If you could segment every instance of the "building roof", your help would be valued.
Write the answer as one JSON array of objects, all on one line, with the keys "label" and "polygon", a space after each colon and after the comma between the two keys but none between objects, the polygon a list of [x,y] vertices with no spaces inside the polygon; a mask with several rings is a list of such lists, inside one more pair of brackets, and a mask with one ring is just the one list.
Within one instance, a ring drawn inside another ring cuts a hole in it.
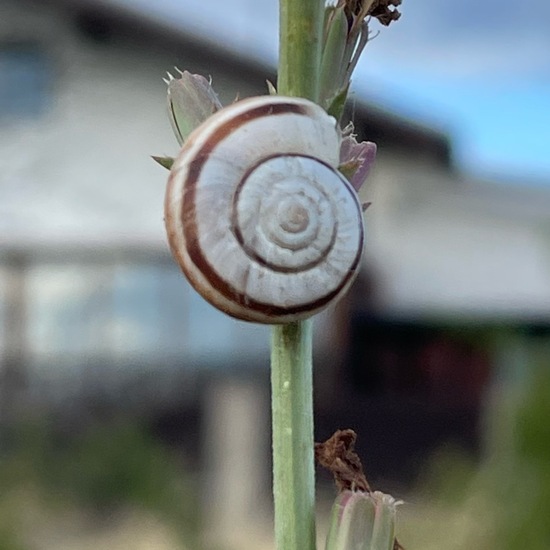
[{"label": "building roof", "polygon": [[[214,84],[238,77],[237,93],[242,85],[246,93],[265,93],[265,78],[275,81],[275,71],[244,55],[237,55],[204,38],[181,29],[160,24],[145,12],[118,8],[111,1],[73,0],[2,0],[6,27],[0,26],[0,40],[8,27],[11,39],[17,39],[19,30],[25,41],[39,35],[58,59],[53,62],[56,79],[50,86],[54,96],[51,102],[52,112],[37,122],[25,120],[0,140],[0,163],[5,158],[6,169],[1,176],[3,199],[0,205],[0,247],[78,247],[82,245],[115,247],[165,246],[161,220],[163,172],[147,158],[152,154],[174,154],[177,149],[166,118],[162,73],[175,65],[214,76]],[[433,162],[448,170],[451,151],[447,137],[430,129],[392,115],[372,105],[355,101],[354,118],[360,135],[377,142],[381,149],[394,150],[414,158],[421,152],[429,154]],[[62,28],[47,22],[50,11],[61,23]],[[19,11],[17,26],[7,23]],[[89,167],[79,173],[78,165]]]},{"label": "building roof", "polygon": [[[117,36],[135,44],[138,48],[147,43],[177,58],[178,52],[185,51],[187,57],[191,57],[209,68],[210,76],[229,71],[239,74],[243,81],[263,83],[267,80],[276,83],[276,68],[268,61],[262,62],[243,51],[235,51],[207,38],[204,34],[197,34],[186,28],[178,22],[170,25],[152,17],[151,13],[140,8],[132,8],[131,2],[124,8],[114,0],[53,0],[74,9],[81,28],[105,38]],[[445,168],[451,168],[452,155],[449,137],[436,129],[385,110],[382,105],[376,105],[365,101],[360,98],[354,98],[353,117],[364,138],[374,141],[381,147],[394,147],[400,150],[414,155],[419,151],[430,151],[434,162]]]}]

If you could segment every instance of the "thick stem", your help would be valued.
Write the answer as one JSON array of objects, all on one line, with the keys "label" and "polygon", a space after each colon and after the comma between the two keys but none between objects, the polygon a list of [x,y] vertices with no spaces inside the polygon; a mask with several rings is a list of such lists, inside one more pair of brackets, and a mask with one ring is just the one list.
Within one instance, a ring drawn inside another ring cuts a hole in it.
[{"label": "thick stem", "polygon": [[324,0],[280,0],[279,45],[278,93],[284,95],[304,97],[317,102],[319,98],[320,67],[321,61],[324,11]]},{"label": "thick stem", "polygon": [[[315,499],[312,368],[312,321],[273,327],[272,339],[272,407],[275,526],[276,550],[315,550]],[[280,44],[279,51],[278,94],[303,97],[316,101],[319,99],[320,63],[321,59],[324,9],[324,0],[280,0]]]},{"label": "thick stem", "polygon": [[312,373],[311,347],[312,335],[312,322],[308,320],[304,322],[273,327],[272,342],[272,368],[271,372],[272,388],[273,453],[275,520],[275,537],[277,550],[315,550],[315,512],[313,424]]}]

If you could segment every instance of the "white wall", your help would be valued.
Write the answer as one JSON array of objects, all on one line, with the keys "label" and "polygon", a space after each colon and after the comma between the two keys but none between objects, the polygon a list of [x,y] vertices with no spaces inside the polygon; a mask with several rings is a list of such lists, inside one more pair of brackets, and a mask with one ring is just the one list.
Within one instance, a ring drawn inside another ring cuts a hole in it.
[{"label": "white wall", "polygon": [[427,167],[404,166],[396,162],[381,165],[372,184],[374,201],[372,212],[366,212],[370,231],[366,262],[372,263],[379,276],[382,303],[385,310],[393,315],[480,318],[492,320],[497,318],[522,319],[550,318],[550,190],[513,188],[484,182],[462,181]]},{"label": "white wall", "polygon": [[[41,116],[8,121],[0,133],[0,264],[3,251],[14,248],[26,251],[30,267],[28,286],[30,356],[41,358],[62,355],[75,358],[96,355],[118,358],[180,352],[185,365],[225,365],[268,355],[268,329],[234,321],[213,309],[192,291],[174,263],[160,262],[169,272],[163,280],[174,287],[170,308],[183,310],[176,317],[161,304],[162,312],[146,307],[156,291],[147,277],[140,282],[127,273],[126,283],[119,281],[125,265],[117,266],[120,249],[155,249],[169,261],[163,219],[164,188],[168,172],[149,158],[153,154],[176,154],[178,147],[167,119],[165,74],[172,61],[144,48],[140,51],[122,45],[96,44],[77,35],[68,14],[49,5],[1,1],[0,48],[3,39],[38,40],[51,57],[54,80],[50,107]],[[131,319],[113,310],[113,301],[120,301],[118,290],[135,287],[137,291],[125,298],[144,301],[142,311],[155,317]],[[71,267],[71,254],[62,254],[64,247],[83,251],[86,261],[114,249],[109,265],[90,270],[79,260]],[[223,100],[233,99],[240,86],[232,75],[223,75]],[[72,315],[82,330],[81,338],[67,335],[67,315]],[[170,350],[160,341],[157,329],[164,326],[176,340]],[[248,87],[241,86],[243,96],[252,93]],[[0,268],[0,286],[4,279]]]},{"label": "white wall", "polygon": [[[37,118],[22,118],[2,127],[0,134],[0,257],[2,248],[17,246],[29,249],[88,245],[92,256],[97,249],[148,247],[168,256],[163,223],[163,196],[167,172],[149,159],[151,154],[174,154],[178,150],[165,111],[165,85],[161,80],[172,61],[144,46],[140,51],[120,43],[102,44],[86,40],[77,34],[67,13],[36,2],[30,10],[25,1],[1,0],[0,38],[38,39],[50,57],[54,73],[51,108]],[[362,195],[374,203],[367,212],[367,240],[366,267],[372,267],[379,283],[379,301],[385,313],[410,316],[530,317],[538,315],[550,317],[550,278],[548,229],[550,220],[549,192],[535,193],[457,180],[421,159],[399,158],[381,149],[373,175]],[[233,321],[214,310],[198,297],[181,277],[182,292],[175,301],[186,312],[170,330],[177,335],[181,324],[181,342],[188,360],[223,364],[243,358],[243,353],[266,360],[269,336],[267,329]],[[55,296],[60,310],[73,299],[71,289],[95,285],[92,279],[66,285],[62,275],[39,279],[43,296],[33,305],[48,304],[43,311],[56,312]],[[120,341],[141,355],[145,340],[139,336],[146,326],[136,322],[133,329],[126,319],[113,319],[114,333],[123,335]],[[259,92],[238,80],[238,76],[227,73],[215,77],[224,101],[232,100],[237,89],[244,96]],[[327,314],[319,320],[320,344],[330,349],[338,338]],[[40,337],[33,344],[55,341],[47,334],[55,320],[52,316],[33,329]],[[109,344],[98,332],[88,337]],[[158,312],[159,318],[168,318],[167,312]]]}]

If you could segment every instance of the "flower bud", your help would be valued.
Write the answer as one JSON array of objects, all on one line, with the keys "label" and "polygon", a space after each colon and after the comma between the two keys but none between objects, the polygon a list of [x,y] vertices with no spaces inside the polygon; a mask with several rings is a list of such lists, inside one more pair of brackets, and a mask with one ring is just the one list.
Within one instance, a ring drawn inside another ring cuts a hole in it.
[{"label": "flower bud", "polygon": [[[341,91],[345,89],[345,97],[347,93],[349,82],[345,81],[344,77],[349,61],[346,57],[347,42],[348,34],[348,23],[342,6],[336,7],[327,7],[325,15],[326,20],[325,24],[326,28],[325,33],[322,57],[320,75],[320,95],[321,103],[328,111]],[[334,115],[339,119],[341,113],[337,111]],[[343,103],[340,110],[343,111]]]},{"label": "flower bud", "polygon": [[358,143],[356,137],[353,133],[353,125],[350,123],[343,131],[340,152],[340,161],[339,170],[350,182],[356,191],[360,189],[367,179],[376,157],[377,147],[375,143],[367,141]]},{"label": "flower bud", "polygon": [[169,73],[165,81],[168,85],[168,101],[169,115],[173,130],[180,145],[185,141],[191,132],[215,112],[223,107],[209,82],[204,76],[191,74],[187,71],[182,71],[179,78],[175,78]]},{"label": "flower bud", "polygon": [[396,507],[402,502],[395,500],[392,496],[378,492],[369,492],[345,490],[338,495],[332,508],[329,530],[327,537],[326,550],[391,550],[399,546],[395,541]]},{"label": "flower bud", "polygon": [[351,77],[359,58],[369,39],[369,20],[374,17],[382,24],[386,26],[400,18],[400,12],[395,8],[400,5],[402,0],[326,0],[325,5],[323,42],[320,77],[320,104],[332,115],[338,120],[342,117],[345,100],[350,86]]}]

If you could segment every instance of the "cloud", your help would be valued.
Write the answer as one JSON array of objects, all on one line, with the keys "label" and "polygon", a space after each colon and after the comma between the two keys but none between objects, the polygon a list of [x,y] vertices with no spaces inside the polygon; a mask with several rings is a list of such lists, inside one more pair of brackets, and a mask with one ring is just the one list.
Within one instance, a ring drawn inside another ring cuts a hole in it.
[{"label": "cloud", "polygon": [[535,0],[527,4],[521,3],[522,13],[518,12],[518,2],[511,0],[478,2],[473,0],[458,2],[454,0],[421,0],[414,2],[405,0],[402,7],[403,17],[394,26],[383,30],[380,36],[369,45],[372,55],[367,55],[368,63],[383,63],[391,70],[417,71],[421,74],[429,73],[447,78],[502,78],[508,75],[540,78],[542,72],[550,80],[550,35],[547,24],[550,17],[550,3],[545,0]]},{"label": "cloud", "polygon": [[[369,44],[365,63],[382,66],[388,71],[415,71],[421,74],[429,73],[446,78],[502,78],[511,74],[528,77],[539,77],[542,70],[550,80],[550,35],[547,24],[550,19],[550,3],[546,0],[532,0],[528,3],[519,3],[515,0],[461,0],[404,0],[401,10],[403,15],[399,22],[381,30],[380,36]],[[235,51],[244,51],[252,57],[272,63],[276,60],[278,5],[277,0],[212,0],[208,2],[201,0],[160,0],[152,3],[147,0],[108,0],[113,4],[143,13],[163,23],[201,36]],[[373,31],[381,27],[374,21]]]}]

